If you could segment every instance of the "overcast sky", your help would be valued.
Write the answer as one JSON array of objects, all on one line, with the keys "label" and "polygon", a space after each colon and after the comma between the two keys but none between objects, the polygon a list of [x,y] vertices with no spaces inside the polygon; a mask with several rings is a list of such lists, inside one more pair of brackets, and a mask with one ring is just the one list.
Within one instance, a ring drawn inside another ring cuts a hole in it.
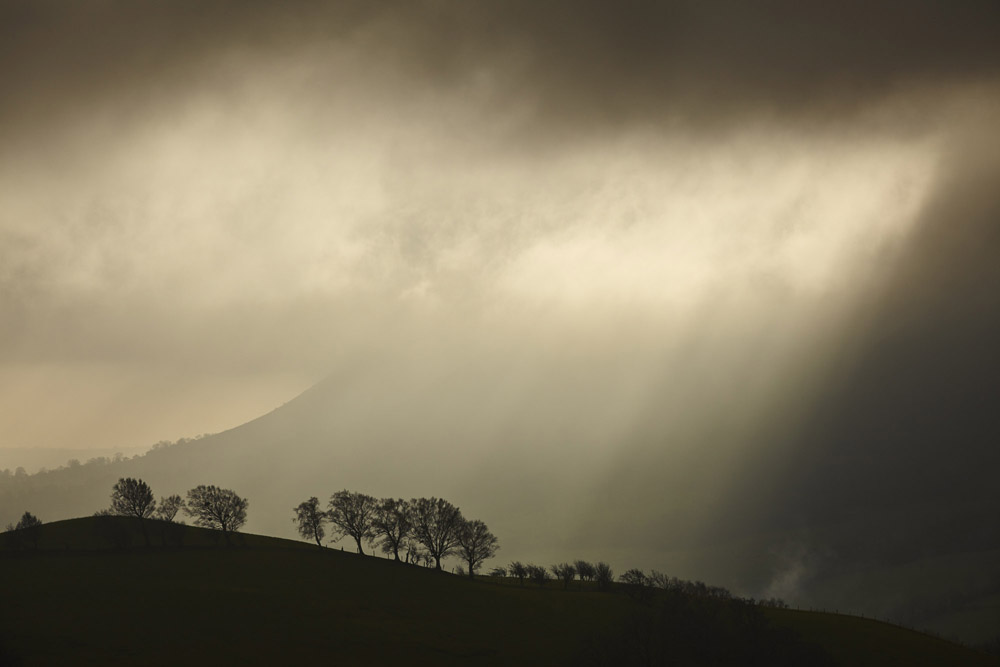
[{"label": "overcast sky", "polygon": [[998,119],[996,3],[852,3],[806,8],[803,3],[422,3],[48,2],[4,0],[0,27],[0,369],[0,446],[73,447],[138,446],[233,426],[277,406],[343,364],[420,340],[491,337],[516,354],[546,338],[598,354],[625,346],[636,357],[630,377],[668,372],[676,351],[695,339],[727,374],[770,354],[793,375],[805,356],[814,361],[851,331],[857,301],[874,291],[906,248],[921,212],[968,150],[979,151]]}]

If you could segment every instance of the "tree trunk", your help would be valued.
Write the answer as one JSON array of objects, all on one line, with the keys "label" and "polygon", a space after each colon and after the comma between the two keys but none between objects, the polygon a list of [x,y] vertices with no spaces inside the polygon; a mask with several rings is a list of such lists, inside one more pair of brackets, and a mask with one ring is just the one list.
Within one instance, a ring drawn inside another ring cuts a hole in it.
[{"label": "tree trunk", "polygon": [[474,579],[473,565],[472,561],[469,561],[469,575],[470,579]]},{"label": "tree trunk", "polygon": [[440,557],[435,555],[434,557],[435,559],[435,569],[439,571],[441,571],[441,561]]},{"label": "tree trunk", "polygon": [[362,547],[362,543],[360,538],[356,537],[355,539],[357,544],[357,550],[359,554],[364,555],[364,552]]}]

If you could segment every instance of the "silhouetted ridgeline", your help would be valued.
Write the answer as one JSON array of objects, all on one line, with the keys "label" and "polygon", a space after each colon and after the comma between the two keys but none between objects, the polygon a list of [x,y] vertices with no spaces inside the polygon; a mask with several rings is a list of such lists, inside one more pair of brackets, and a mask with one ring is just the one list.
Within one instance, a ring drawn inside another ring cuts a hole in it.
[{"label": "silhouetted ridgeline", "polygon": [[[145,545],[138,517],[101,516],[43,524],[37,550],[16,553],[0,549],[0,586],[5,596],[0,609],[0,645],[12,656],[32,665],[99,664],[301,664],[334,658],[346,664],[523,665],[942,665],[991,665],[994,661],[959,646],[864,619],[854,619],[860,626],[844,625],[828,615],[767,608],[728,596],[719,588],[650,575],[599,591],[596,582],[576,580],[568,591],[559,580],[523,585],[512,577],[499,584],[481,578],[473,580],[401,562],[317,547],[311,543],[241,534],[227,547],[219,531],[187,526],[182,546]],[[110,525],[124,537],[118,546],[105,539]],[[60,613],[52,614],[52,600],[58,600]],[[150,518],[150,527],[168,523]]]}]

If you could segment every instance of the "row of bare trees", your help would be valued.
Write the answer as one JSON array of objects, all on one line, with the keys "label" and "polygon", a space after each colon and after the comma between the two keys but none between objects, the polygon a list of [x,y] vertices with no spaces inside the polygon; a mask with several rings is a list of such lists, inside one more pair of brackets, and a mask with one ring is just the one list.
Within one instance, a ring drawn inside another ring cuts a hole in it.
[{"label": "row of bare trees", "polygon": [[[326,535],[325,525],[332,524],[334,541],[349,537],[355,540],[359,554],[364,554],[363,543],[379,548],[398,562],[433,564],[440,571],[442,559],[457,554],[468,566],[462,569],[472,577],[484,561],[495,556],[500,543],[481,520],[467,520],[457,506],[442,498],[376,498],[366,494],[344,490],[332,495],[324,512],[317,497],[311,497],[294,508],[298,532],[304,538],[314,540],[320,548]],[[186,500],[177,494],[163,497],[157,502],[150,486],[141,479],[121,478],[112,488],[110,509],[100,510],[96,515],[133,517],[139,520],[146,546],[150,544],[145,522],[149,518],[175,524],[180,511],[192,517],[195,525],[222,531],[228,544],[231,532],[238,531],[246,522],[248,501],[229,489],[200,485],[188,491]],[[594,582],[599,590],[609,590],[615,581],[613,569],[607,563],[576,560],[546,567],[518,561],[491,569],[490,576],[545,585],[554,578],[567,590],[573,581]],[[622,574],[618,580],[628,594],[647,600],[656,589],[688,597],[726,600],[734,598],[728,589],[667,576],[653,569],[649,574],[633,567]],[[17,549],[22,543],[29,542],[37,549],[40,520],[26,511],[18,523],[4,528],[7,547]],[[777,607],[787,606],[783,600],[773,598],[765,600],[741,600],[754,604]]]},{"label": "row of bare trees", "polygon": [[150,544],[145,521],[150,518],[174,523],[180,511],[193,518],[196,526],[221,530],[228,544],[230,532],[236,531],[246,523],[248,501],[231,490],[209,485],[200,485],[188,491],[186,500],[177,494],[163,497],[157,502],[150,486],[141,479],[120,478],[112,489],[110,509],[99,511],[97,515],[107,515],[133,517],[139,519],[146,545]]},{"label": "row of bare trees", "polygon": [[730,591],[724,587],[708,585],[701,581],[690,581],[668,576],[654,569],[648,574],[637,568],[632,568],[621,575],[620,580],[632,594],[638,597],[644,597],[649,590],[657,589],[697,598],[710,598],[722,600],[728,600],[734,597]]},{"label": "row of bare trees", "polygon": [[[566,590],[575,579],[581,582],[593,582],[599,590],[610,590],[615,581],[614,572],[606,562],[591,563],[584,560],[577,560],[571,563],[559,563],[548,568],[515,560],[507,566],[494,567],[490,572],[490,576],[498,578],[515,578],[522,586],[527,581],[542,586],[553,580],[560,581]],[[641,599],[649,599],[655,589],[692,598],[723,600],[738,599],[725,587],[708,585],[701,581],[691,581],[668,576],[656,570],[646,573],[638,568],[631,568],[618,577],[618,590],[622,590],[631,596]],[[781,598],[772,597],[767,599],[738,598],[742,603],[781,608],[789,606]]]},{"label": "row of bare trees", "polygon": [[319,498],[312,497],[296,506],[294,520],[302,538],[313,540],[321,547],[326,534],[325,524],[332,524],[334,541],[348,537],[355,540],[358,553],[364,554],[363,543],[380,548],[383,553],[392,555],[394,560],[412,563],[432,560],[436,569],[441,570],[441,559],[457,554],[466,564],[470,578],[484,561],[495,556],[500,543],[483,521],[466,519],[457,506],[442,498],[415,498],[408,501],[400,498],[376,498],[367,494],[344,490],[332,494],[325,510],[321,509]]},{"label": "row of bare trees", "polygon": [[548,569],[542,566],[515,561],[504,567],[496,567],[490,572],[491,576],[502,578],[506,577],[517,578],[522,585],[527,580],[542,586],[554,578],[562,582],[565,589],[578,576],[580,581],[595,582],[599,588],[603,590],[609,588],[614,580],[614,574],[612,569],[606,562],[599,562],[595,564],[582,560],[577,560],[572,563],[562,563],[553,565]]}]

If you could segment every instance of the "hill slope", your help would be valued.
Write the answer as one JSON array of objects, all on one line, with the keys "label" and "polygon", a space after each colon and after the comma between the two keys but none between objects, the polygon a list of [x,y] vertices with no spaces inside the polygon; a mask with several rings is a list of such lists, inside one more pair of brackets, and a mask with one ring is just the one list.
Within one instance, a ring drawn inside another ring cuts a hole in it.
[{"label": "hill slope", "polygon": [[[188,527],[182,548],[101,549],[105,536],[96,517],[43,525],[37,551],[0,552],[0,588],[5,592],[0,614],[0,645],[27,665],[98,664],[104,665],[243,664],[307,664],[317,660],[347,664],[475,664],[492,665],[625,664],[639,619],[651,608],[622,594],[477,581],[389,561],[262,536],[241,535],[233,548],[220,547],[217,533]],[[773,620],[778,626],[799,628],[829,648],[838,648],[843,664],[911,664],[990,665],[994,662],[959,646],[860,618],[846,624],[822,614],[774,613]],[[792,638],[785,653],[783,644],[768,655],[795,655],[814,650]],[[670,636],[670,646],[698,641],[690,628]],[[136,537],[135,526],[126,519],[112,519]],[[615,650],[612,662],[601,656],[609,646]],[[762,629],[764,638],[787,637]]]}]

